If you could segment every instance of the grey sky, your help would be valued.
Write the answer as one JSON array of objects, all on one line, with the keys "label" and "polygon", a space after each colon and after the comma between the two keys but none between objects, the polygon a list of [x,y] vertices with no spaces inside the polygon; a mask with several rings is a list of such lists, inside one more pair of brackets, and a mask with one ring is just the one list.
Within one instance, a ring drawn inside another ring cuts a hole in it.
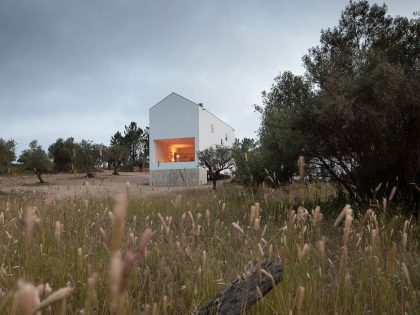
[{"label": "grey sky", "polygon": [[[321,29],[336,25],[341,12],[349,1],[183,1],[95,0],[48,1],[30,0],[0,0],[0,137],[18,141],[18,152],[26,148],[28,143],[36,137],[46,149],[56,138],[73,136],[78,140],[83,138],[108,144],[112,134],[131,121],[136,121],[143,127],[148,125],[148,108],[173,91],[200,103],[234,127],[238,138],[254,137],[259,123],[258,115],[253,111],[253,104],[261,102],[260,91],[269,89],[275,76],[281,71],[290,70],[298,75],[303,72],[301,58],[311,46],[318,44]],[[387,0],[390,15],[409,16],[420,8],[417,1]]]}]

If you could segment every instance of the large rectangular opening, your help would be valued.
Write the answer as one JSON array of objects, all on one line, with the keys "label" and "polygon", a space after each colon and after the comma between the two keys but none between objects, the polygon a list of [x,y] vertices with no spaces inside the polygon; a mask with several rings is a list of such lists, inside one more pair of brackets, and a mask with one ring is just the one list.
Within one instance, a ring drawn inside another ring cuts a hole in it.
[{"label": "large rectangular opening", "polygon": [[191,138],[184,138],[164,139],[154,140],[155,156],[155,163],[181,162],[190,162],[195,161],[195,138],[193,137]]}]

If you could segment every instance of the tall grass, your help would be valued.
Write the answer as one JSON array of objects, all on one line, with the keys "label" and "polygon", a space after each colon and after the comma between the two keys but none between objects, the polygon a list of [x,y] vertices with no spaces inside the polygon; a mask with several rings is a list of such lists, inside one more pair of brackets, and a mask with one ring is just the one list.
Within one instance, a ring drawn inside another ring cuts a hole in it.
[{"label": "tall grass", "polygon": [[252,314],[323,314],[396,313],[416,314],[420,308],[420,264],[419,227],[412,219],[401,216],[388,216],[380,206],[370,209],[352,209],[350,205],[336,211],[336,216],[316,206],[315,202],[326,205],[327,194],[321,198],[313,199],[307,190],[308,201],[296,190],[279,194],[272,192],[259,195],[249,195],[244,189],[227,187],[217,192],[189,190],[179,195],[155,196],[143,199],[129,199],[126,205],[123,197],[116,202],[111,198],[100,200],[89,198],[57,201],[41,196],[3,196],[0,205],[0,312],[5,314],[22,313],[27,305],[31,312],[42,307],[45,314],[188,314],[247,269],[250,262],[263,259],[282,260],[284,264],[284,279],[276,288],[251,309]]}]

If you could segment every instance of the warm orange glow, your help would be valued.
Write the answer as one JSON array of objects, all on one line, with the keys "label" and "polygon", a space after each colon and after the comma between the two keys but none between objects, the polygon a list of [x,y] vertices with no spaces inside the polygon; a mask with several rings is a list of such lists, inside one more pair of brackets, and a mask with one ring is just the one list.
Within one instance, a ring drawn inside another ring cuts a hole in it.
[{"label": "warm orange glow", "polygon": [[195,160],[195,138],[178,138],[174,139],[160,139],[154,141],[155,147],[155,163],[176,162],[189,162]]}]

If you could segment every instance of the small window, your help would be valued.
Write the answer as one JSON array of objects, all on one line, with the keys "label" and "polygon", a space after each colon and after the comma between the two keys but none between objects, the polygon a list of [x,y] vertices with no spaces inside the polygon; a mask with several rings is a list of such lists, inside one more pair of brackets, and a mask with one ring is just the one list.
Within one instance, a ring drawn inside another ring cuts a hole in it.
[{"label": "small window", "polygon": [[223,139],[221,139],[221,145],[223,145]]},{"label": "small window", "polygon": [[226,132],[225,137],[225,141],[228,141],[228,136]]},{"label": "small window", "polygon": [[214,133],[214,126],[215,125],[211,124],[211,133]]}]

